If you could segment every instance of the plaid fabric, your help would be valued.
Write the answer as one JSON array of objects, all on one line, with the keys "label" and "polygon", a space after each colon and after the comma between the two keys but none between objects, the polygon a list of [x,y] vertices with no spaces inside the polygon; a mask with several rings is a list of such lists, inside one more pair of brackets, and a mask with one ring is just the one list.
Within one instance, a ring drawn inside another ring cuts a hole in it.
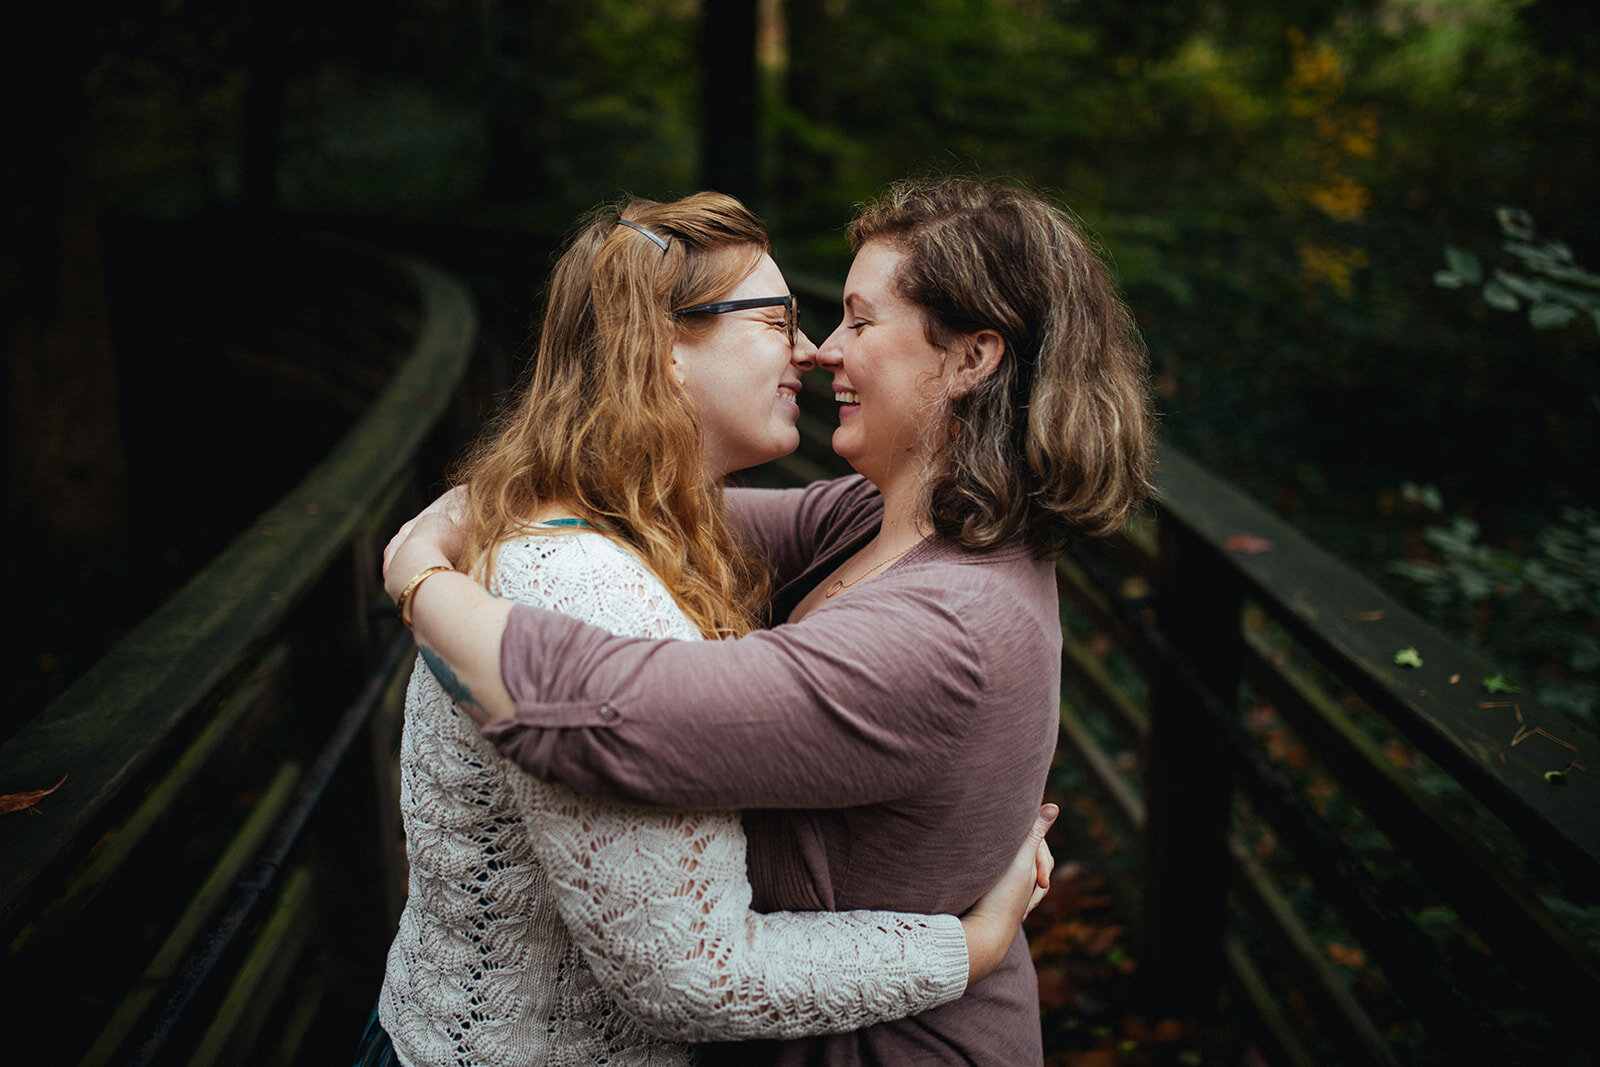
[{"label": "plaid fabric", "polygon": [[383,1028],[379,1020],[378,1009],[376,1005],[358,1046],[358,1057],[353,1067],[399,1067],[399,1061],[392,1044],[390,1037]]}]

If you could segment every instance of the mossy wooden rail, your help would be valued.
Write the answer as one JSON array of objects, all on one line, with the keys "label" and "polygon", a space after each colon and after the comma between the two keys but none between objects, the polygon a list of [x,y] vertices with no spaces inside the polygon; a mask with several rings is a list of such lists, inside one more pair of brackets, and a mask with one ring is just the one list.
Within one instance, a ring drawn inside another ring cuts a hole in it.
[{"label": "mossy wooden rail", "polygon": [[[1278,1064],[1593,1063],[1600,1059],[1600,945],[1600,741],[1525,694],[1493,695],[1481,685],[1496,669],[1177,449],[1161,451],[1157,500],[1126,537],[1078,546],[1061,560],[1064,692],[1058,761],[1066,849],[1097,857],[1097,842],[1073,822],[1074,798],[1089,799],[1138,844],[1136,864],[1112,873],[1138,934],[1137,977],[1146,1018],[1213,1019],[1222,1003]],[[840,469],[828,445],[827,390],[808,386],[801,451],[755,474],[763,485],[802,481]],[[807,297],[807,323],[837,321],[838,286],[790,278]],[[1417,648],[1421,667],[1397,665],[1396,652]]]},{"label": "mossy wooden rail", "polygon": [[302,284],[346,287],[350,298],[330,314],[324,292],[295,329],[317,332],[316,344],[366,345],[374,364],[392,366],[387,385],[323,462],[60,697],[0,747],[0,794],[60,785],[38,808],[0,820],[0,924],[6,944],[7,1060],[30,1063],[294,1063],[300,1046],[335,1034],[338,1048],[352,1048],[376,988],[403,891],[403,859],[394,844],[393,716],[372,716],[374,707],[398,708],[397,666],[409,645],[378,585],[379,554],[401,507],[420,500],[415,470],[431,482],[468,423],[460,399],[477,329],[473,303],[461,283],[424,264],[330,246]]}]

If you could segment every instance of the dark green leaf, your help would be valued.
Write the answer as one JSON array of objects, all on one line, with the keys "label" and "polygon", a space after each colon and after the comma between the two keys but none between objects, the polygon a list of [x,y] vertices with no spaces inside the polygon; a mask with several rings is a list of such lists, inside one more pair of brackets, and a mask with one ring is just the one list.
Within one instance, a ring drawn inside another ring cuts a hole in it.
[{"label": "dark green leaf", "polygon": [[1497,283],[1491,283],[1483,287],[1482,294],[1484,301],[1494,308],[1505,311],[1515,311],[1519,309],[1520,304],[1516,297],[1505,287]]},{"label": "dark green leaf", "polygon": [[1508,678],[1503,674],[1498,673],[1485,677],[1482,681],[1482,685],[1485,691],[1491,693],[1516,693],[1521,691],[1521,686]]},{"label": "dark green leaf", "polygon": [[1444,249],[1445,258],[1450,271],[1457,275],[1467,284],[1479,284],[1483,276],[1482,268],[1479,259],[1469,252],[1447,245]]},{"label": "dark green leaf", "polygon": [[1495,281],[1515,296],[1533,302],[1538,302],[1547,298],[1547,292],[1544,284],[1504,270],[1496,270]]},{"label": "dark green leaf", "polygon": [[1524,209],[1501,205],[1496,210],[1496,217],[1504,233],[1515,239],[1532,240],[1534,235],[1534,224],[1530,213]]},{"label": "dark green leaf", "polygon": [[1544,303],[1533,306],[1529,311],[1529,321],[1535,329],[1549,329],[1558,328],[1567,324],[1577,317],[1577,311],[1564,305]]}]

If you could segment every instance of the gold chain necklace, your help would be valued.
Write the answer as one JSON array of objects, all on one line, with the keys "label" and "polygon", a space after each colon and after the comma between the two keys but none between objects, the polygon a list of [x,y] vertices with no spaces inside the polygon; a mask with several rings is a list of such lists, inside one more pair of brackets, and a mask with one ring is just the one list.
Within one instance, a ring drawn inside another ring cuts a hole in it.
[{"label": "gold chain necklace", "polygon": [[879,570],[905,555],[920,544],[921,539],[910,546],[870,568],[862,574],[848,582],[836,580],[825,590],[824,597],[830,599],[840,592],[857,584]]}]

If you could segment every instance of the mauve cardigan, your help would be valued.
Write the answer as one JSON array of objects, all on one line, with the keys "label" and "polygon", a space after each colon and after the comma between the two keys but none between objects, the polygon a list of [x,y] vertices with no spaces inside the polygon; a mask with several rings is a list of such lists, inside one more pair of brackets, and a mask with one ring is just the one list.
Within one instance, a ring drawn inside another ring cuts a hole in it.
[{"label": "mauve cardigan", "polygon": [[[1034,821],[1054,747],[1059,713],[1060,629],[1052,562],[1017,543],[978,553],[932,537],[873,577],[824,602],[799,621],[721,643],[622,639],[557,613],[514,607],[501,645],[501,670],[517,713],[483,728],[501,752],[533,773],[595,795],[678,808],[746,808],[750,872],[757,910],[873,909],[963,913],[999,878]],[[850,1033],[796,1041],[703,1047],[706,1062],[853,1065],[989,1064],[1016,1067],[1042,1062],[1035,972],[1020,930],[1002,966],[956,1001],[923,1014]],[[784,619],[806,592],[874,534],[881,521],[882,501],[871,484],[854,476],[794,490],[730,490],[729,507],[768,553],[775,580],[774,619]]]}]

